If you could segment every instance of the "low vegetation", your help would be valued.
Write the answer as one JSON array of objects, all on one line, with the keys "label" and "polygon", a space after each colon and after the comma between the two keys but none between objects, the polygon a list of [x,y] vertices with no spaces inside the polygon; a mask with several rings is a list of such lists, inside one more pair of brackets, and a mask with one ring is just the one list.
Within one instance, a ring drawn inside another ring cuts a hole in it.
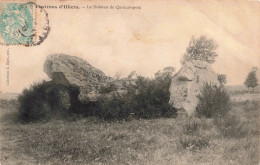
[{"label": "low vegetation", "polygon": [[230,112],[232,108],[232,104],[235,105],[240,105],[245,112],[258,109],[258,102],[256,101],[246,101],[237,103],[237,102],[232,103],[230,97],[230,96],[224,87],[225,86],[219,86],[219,87],[211,85],[212,84],[205,84],[201,91],[201,95],[198,95],[199,102],[196,111],[199,117],[203,117],[212,118],[214,122],[213,122],[216,128],[222,135],[223,136],[229,138],[240,138],[244,137],[248,134],[247,130],[248,131],[245,127],[245,122],[241,121],[240,116],[230,113]]},{"label": "low vegetation", "polygon": [[179,141],[183,148],[186,149],[195,150],[199,150],[203,148],[209,147],[210,136],[206,135],[208,134],[202,134],[204,133],[203,128],[207,128],[206,127],[201,125],[204,124],[199,120],[193,117],[187,119],[182,127],[182,131],[180,136],[179,137]]},{"label": "low vegetation", "polygon": [[[103,121],[94,117],[82,118],[72,121],[53,119],[48,122],[41,122],[25,124],[16,121],[18,112],[17,105],[11,103],[1,107],[0,118],[1,126],[0,130],[1,134],[0,159],[2,164],[171,164],[173,161],[176,164],[224,164],[222,165],[237,164],[246,165],[257,164],[259,160],[258,156],[259,154],[258,146],[259,138],[259,107],[255,106],[248,111],[239,105],[244,103],[234,103],[228,114],[238,117],[231,124],[220,121],[216,121],[212,118],[200,117],[191,116],[191,117],[180,116],[176,118],[160,119],[134,119],[130,121],[118,120],[120,121]],[[240,121],[243,125],[243,135],[239,129]],[[251,100],[247,104],[255,104]],[[224,131],[226,127],[230,131]],[[237,123],[238,127],[234,127]],[[215,122],[220,122],[219,125]],[[230,121],[226,119],[223,121]]]},{"label": "low vegetation", "polygon": [[[25,89],[22,93],[18,98],[19,105],[18,110],[19,108],[19,119],[22,121],[31,122],[33,121],[46,120],[56,116],[60,116],[65,117],[68,113],[73,111],[77,112],[78,110],[76,108],[79,103],[77,99],[76,100],[78,93],[77,89],[69,86],[65,86],[60,84],[55,84],[50,82],[42,81],[44,82],[32,84],[29,89]],[[67,102],[63,101],[67,99]]]},{"label": "low vegetation", "polygon": [[[29,89],[25,89],[18,99],[20,116],[21,121],[31,122],[35,121],[46,120],[57,117],[65,118],[69,116],[77,114],[82,116],[96,116],[103,120],[118,120],[135,118],[138,119],[142,118],[144,119],[148,119],[164,117],[172,117],[176,115],[176,110],[171,107],[168,103],[170,95],[169,89],[170,83],[170,77],[166,76],[159,76],[154,79],[150,79],[138,76],[134,84],[130,84],[126,86],[128,93],[124,95],[113,95],[112,98],[104,96],[99,98],[99,100],[95,103],[91,103],[87,104],[79,102],[78,97],[79,92],[76,88],[59,84],[55,84],[51,82],[43,82],[32,85]],[[105,94],[107,91],[111,92],[112,88],[116,88],[113,86],[109,86],[108,89],[104,88],[101,89]]]},{"label": "low vegetation", "polygon": [[247,100],[243,101],[233,101],[232,104],[233,106],[240,107],[246,112],[248,111],[249,112],[254,110],[258,108],[256,107],[259,107],[259,101],[255,100],[249,101],[250,100]]},{"label": "low vegetation", "polygon": [[101,118],[106,120],[121,119],[127,119],[132,118],[141,119],[139,118],[148,119],[164,117],[173,117],[176,113],[175,109],[171,108],[168,102],[170,96],[169,89],[170,82],[170,78],[159,78],[152,80],[142,77],[138,77],[135,84],[127,86],[128,93],[122,96],[116,95],[111,98],[104,97],[99,100],[98,105],[97,112],[97,116]]},{"label": "low vegetation", "polygon": [[240,120],[238,116],[228,114],[222,117],[215,117],[214,119],[214,123],[217,128],[221,133],[224,137],[228,137],[237,138],[245,137],[247,134],[248,133],[246,128],[244,127],[245,125],[245,123]]}]

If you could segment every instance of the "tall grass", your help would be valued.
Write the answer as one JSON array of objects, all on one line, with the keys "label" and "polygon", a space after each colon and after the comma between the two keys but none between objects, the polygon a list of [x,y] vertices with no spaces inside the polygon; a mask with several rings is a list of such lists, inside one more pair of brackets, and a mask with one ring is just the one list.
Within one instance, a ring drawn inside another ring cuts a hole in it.
[{"label": "tall grass", "polygon": [[[192,164],[196,165],[203,164],[221,164],[225,165],[234,164],[241,164],[246,165],[257,164],[259,160],[259,150],[258,146],[259,142],[259,132],[254,132],[249,130],[258,130],[259,122],[259,114],[257,110],[245,111],[241,108],[238,114],[237,107],[233,107],[229,113],[238,115],[239,122],[231,122],[239,125],[236,129],[238,131],[240,124],[240,118],[244,118],[242,123],[249,132],[244,136],[224,135],[218,128],[213,118],[209,118],[197,117],[160,119],[142,120],[134,120],[126,122],[124,120],[109,122],[111,121],[104,121],[91,117],[78,119],[72,123],[65,120],[52,120],[48,122],[27,124],[13,123],[9,115],[1,115],[1,144],[0,148],[1,152],[0,157],[2,164],[172,164],[172,162],[179,164]],[[224,121],[228,121],[227,117]]]},{"label": "tall grass", "polygon": [[7,99],[0,99],[0,108],[5,109],[10,109],[11,107],[11,109],[17,106],[18,104],[17,100],[15,99],[5,100]]},{"label": "tall grass", "polygon": [[243,110],[248,112],[250,111],[254,111],[258,109],[259,107],[259,101],[255,100],[250,101],[248,100],[244,101],[233,101],[232,104],[234,107],[242,107]]},{"label": "tall grass", "polygon": [[214,123],[215,125],[223,136],[229,138],[240,138],[244,137],[248,134],[248,130],[245,127],[245,123],[241,121],[238,117],[230,114],[226,114],[225,116],[221,117],[215,117],[214,119]]},{"label": "tall grass", "polygon": [[181,145],[184,149],[196,150],[204,148],[209,147],[210,136],[203,134],[202,129],[202,121],[201,123],[200,119],[197,119],[194,117],[188,117],[190,118],[186,119],[185,123],[182,127],[182,131],[179,137],[179,141]]}]

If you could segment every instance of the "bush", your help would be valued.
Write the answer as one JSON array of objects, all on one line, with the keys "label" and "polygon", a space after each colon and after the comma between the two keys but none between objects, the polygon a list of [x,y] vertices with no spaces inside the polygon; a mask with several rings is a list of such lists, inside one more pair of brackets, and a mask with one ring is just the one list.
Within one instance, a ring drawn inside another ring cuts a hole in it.
[{"label": "bush", "polygon": [[98,109],[96,115],[100,118],[105,120],[122,119],[126,118],[125,119],[129,116],[130,112],[130,111],[127,106],[127,105],[124,100],[121,96],[116,96],[115,94],[112,98],[102,97],[98,100]]},{"label": "bush", "polygon": [[221,87],[213,86],[210,84],[206,83],[203,87],[201,91],[201,93],[198,97],[199,101],[198,105],[196,108],[197,114],[200,116],[213,117],[215,127],[217,128],[224,137],[240,138],[246,136],[248,132],[244,126],[244,123],[241,122],[239,118],[229,113],[231,109],[231,105],[236,106],[244,106],[246,110],[253,109],[255,109],[256,104],[249,104],[249,102],[241,102],[231,103],[230,98],[223,86],[219,86]]},{"label": "bush", "polygon": [[219,116],[223,116],[228,112],[229,112],[231,108],[231,104],[230,97],[224,87],[220,86],[214,86],[210,84],[206,83],[203,87],[200,94],[197,97],[199,101],[197,107],[196,106],[196,111],[199,116],[204,116],[210,118],[210,117]]},{"label": "bush", "polygon": [[104,119],[126,119],[130,117],[139,118],[143,118],[148,119],[162,117],[171,117],[176,114],[176,110],[171,107],[168,103],[170,94],[169,91],[170,79],[164,78],[157,78],[152,80],[139,76],[136,81],[135,84],[131,84],[127,86],[125,86],[129,92],[123,96],[115,95],[111,98],[106,98],[102,97],[98,102],[98,116]]},{"label": "bush", "polygon": [[78,93],[77,89],[59,84],[55,84],[50,82],[43,81],[43,82],[32,85],[29,89],[25,89],[22,93],[18,98],[19,106],[19,116],[21,120],[26,121],[33,121],[47,119],[53,116],[58,116],[63,115],[73,110],[71,108],[75,108],[76,107],[71,105],[71,104],[75,104],[77,103],[77,99],[73,98],[72,96],[79,94]]},{"label": "bush", "polygon": [[168,103],[170,94],[169,91],[169,80],[164,80],[159,78],[152,80],[146,79],[140,76],[137,80],[136,85],[136,89],[134,89],[138,92],[135,94],[131,91],[129,96],[130,98],[132,97],[131,101],[133,101],[133,103],[129,103],[132,105],[133,113],[134,113],[136,118],[154,118],[171,116],[171,112],[175,112],[174,111]]},{"label": "bush", "polygon": [[79,90],[70,86],[66,86],[59,84],[55,84],[51,82],[44,82],[32,85],[29,89],[25,89],[18,99],[20,104],[19,108],[20,118],[24,121],[32,121],[48,119],[54,116],[59,116],[66,117],[71,112],[80,114],[86,116],[96,116],[105,120],[112,120],[136,118],[142,118],[147,119],[163,117],[171,117],[176,115],[176,110],[171,107],[168,103],[170,95],[169,89],[171,78],[167,76],[159,76],[154,79],[150,79],[139,76],[135,82],[136,83],[124,84],[125,87],[128,92],[125,95],[115,94],[111,97],[109,97],[103,93],[108,93],[117,89],[114,84],[110,84],[110,86],[102,88],[103,96],[99,98],[97,102],[93,103],[93,102],[85,104],[80,102],[78,99]]}]

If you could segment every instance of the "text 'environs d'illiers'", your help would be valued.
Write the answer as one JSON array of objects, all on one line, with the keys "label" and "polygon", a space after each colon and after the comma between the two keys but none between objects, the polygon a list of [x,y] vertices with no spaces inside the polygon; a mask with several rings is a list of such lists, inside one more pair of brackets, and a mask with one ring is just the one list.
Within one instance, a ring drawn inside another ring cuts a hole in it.
[{"label": "text 'environs d'illiers'", "polygon": [[124,9],[137,10],[143,8],[140,6],[135,6],[119,5],[87,5],[83,6],[71,5],[36,5],[36,8],[47,9]]}]

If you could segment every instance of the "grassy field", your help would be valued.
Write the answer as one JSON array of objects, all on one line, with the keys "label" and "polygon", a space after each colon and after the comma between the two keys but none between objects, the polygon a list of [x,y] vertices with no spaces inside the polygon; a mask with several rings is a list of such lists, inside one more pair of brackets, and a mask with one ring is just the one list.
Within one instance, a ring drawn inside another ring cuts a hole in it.
[{"label": "grassy field", "polygon": [[231,164],[252,165],[257,165],[259,162],[259,102],[254,100],[246,101],[237,100],[239,101],[233,101],[231,115],[233,116],[224,123],[217,122],[212,119],[201,119],[194,117],[190,117],[180,116],[176,118],[145,120],[139,120],[108,122],[101,121],[95,118],[82,118],[75,120],[73,118],[69,121],[54,119],[48,122],[22,124],[17,121],[17,108],[14,102],[7,104],[1,105],[0,121],[1,125],[0,161],[2,165],[9,164],[97,164],[152,164],[156,165],[160,164],[193,165],[201,164],[206,165],[227,165]]},{"label": "grassy field", "polygon": [[[231,95],[243,94],[247,94],[248,92],[248,88],[246,86],[242,85],[227,85],[226,88],[229,92]],[[253,90],[252,88],[249,89],[249,93],[256,93],[260,93],[260,86],[258,86],[254,88],[254,91],[255,92],[252,92]]]}]

